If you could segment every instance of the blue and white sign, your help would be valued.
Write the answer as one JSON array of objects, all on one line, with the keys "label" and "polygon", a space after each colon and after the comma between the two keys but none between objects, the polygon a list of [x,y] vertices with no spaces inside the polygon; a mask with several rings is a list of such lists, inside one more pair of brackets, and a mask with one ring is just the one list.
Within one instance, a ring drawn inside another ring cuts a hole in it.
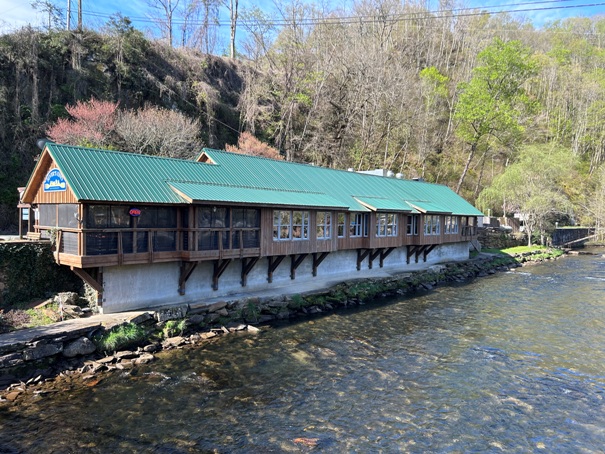
[{"label": "blue and white sign", "polygon": [[43,186],[43,192],[50,192],[65,191],[67,187],[66,182],[60,170],[55,168],[49,171],[44,181]]}]

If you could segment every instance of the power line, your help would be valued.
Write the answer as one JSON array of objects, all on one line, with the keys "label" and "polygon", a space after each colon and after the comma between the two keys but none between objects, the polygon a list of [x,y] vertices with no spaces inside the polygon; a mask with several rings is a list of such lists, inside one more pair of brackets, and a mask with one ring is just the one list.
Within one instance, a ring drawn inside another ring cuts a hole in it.
[{"label": "power line", "polygon": [[[458,8],[447,10],[432,10],[385,15],[369,15],[305,18],[301,18],[295,22],[301,26],[320,25],[333,25],[368,24],[376,23],[412,21],[420,19],[435,19],[455,17],[466,17],[479,16],[487,14],[509,14],[525,12],[548,11],[585,8],[605,6],[605,2],[580,4],[576,5],[562,5],[539,7],[534,7],[535,5],[570,2],[576,0],[541,0],[543,1],[513,3],[489,6]],[[263,25],[278,27],[290,25],[293,21],[286,19],[264,21]],[[148,16],[126,16],[132,21],[148,23],[155,23],[158,21]],[[84,15],[107,19],[114,16],[96,11],[84,11]],[[203,25],[204,21],[186,21],[176,20],[172,22],[173,26],[186,25]],[[258,24],[259,20],[247,19],[240,19],[237,23],[243,26]],[[230,26],[230,21],[216,21],[211,24],[219,27]],[[494,11],[488,10],[503,7],[516,9],[501,9]],[[532,6],[528,8],[518,8],[516,7]]]}]

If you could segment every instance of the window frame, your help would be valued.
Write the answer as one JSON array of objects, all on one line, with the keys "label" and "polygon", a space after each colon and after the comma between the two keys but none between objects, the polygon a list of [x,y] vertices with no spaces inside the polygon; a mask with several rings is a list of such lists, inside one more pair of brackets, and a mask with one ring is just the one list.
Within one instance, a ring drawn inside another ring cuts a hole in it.
[{"label": "window frame", "polygon": [[342,212],[338,212],[340,213],[337,213],[337,238],[346,238],[346,234],[347,230],[346,228],[347,224],[347,220],[346,213]]},{"label": "window frame", "polygon": [[[273,210],[273,241],[309,241],[309,232],[310,218],[309,211],[297,210]],[[295,236],[295,228],[300,228],[300,237]],[[295,222],[295,216],[299,216],[298,222]],[[284,237],[283,232],[288,235]],[[287,222],[284,222],[287,216]]]},{"label": "window frame", "polygon": [[328,211],[320,211],[316,213],[316,238],[319,240],[328,240],[332,238],[332,213]]},{"label": "window frame", "polygon": [[398,237],[398,218],[397,213],[386,213],[376,213],[376,237],[380,238],[387,237]]},{"label": "window frame", "polygon": [[436,236],[440,235],[441,228],[440,227],[440,215],[424,215],[424,236]]},{"label": "window frame", "polygon": [[419,223],[419,215],[417,214],[408,214],[407,216],[406,235],[409,236],[417,236],[419,233],[418,227]]}]

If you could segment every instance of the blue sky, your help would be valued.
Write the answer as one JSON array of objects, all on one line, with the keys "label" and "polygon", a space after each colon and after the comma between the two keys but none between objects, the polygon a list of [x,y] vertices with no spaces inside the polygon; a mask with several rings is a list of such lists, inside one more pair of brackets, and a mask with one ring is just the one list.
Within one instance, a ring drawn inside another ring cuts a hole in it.
[{"label": "blue sky", "polygon": [[[548,22],[569,17],[587,17],[599,15],[605,15],[605,0],[556,0],[549,2],[542,0],[471,0],[466,4],[470,7],[484,8],[489,12],[526,10],[521,13],[531,21],[535,26],[539,27]],[[145,0],[83,0],[84,23],[94,28],[98,28],[105,23],[110,15],[119,12],[131,18],[138,29],[152,33],[155,28],[151,20],[153,13]],[[32,8],[30,4],[32,0],[0,0],[0,32],[8,32],[29,24],[36,26],[43,24],[44,15]],[[256,4],[268,13],[272,7],[272,0],[263,0],[255,2],[251,0],[240,0],[240,8],[250,7]],[[66,6],[68,0],[56,0],[55,4],[62,8]],[[224,25],[225,35],[228,35],[228,26]],[[437,0],[431,0],[430,4],[438,5]],[[72,0],[73,6],[77,5],[77,0]],[[224,16],[226,22],[228,17],[225,11]],[[351,3],[350,0],[344,0],[345,3]],[[436,10],[437,6],[430,8]]]}]

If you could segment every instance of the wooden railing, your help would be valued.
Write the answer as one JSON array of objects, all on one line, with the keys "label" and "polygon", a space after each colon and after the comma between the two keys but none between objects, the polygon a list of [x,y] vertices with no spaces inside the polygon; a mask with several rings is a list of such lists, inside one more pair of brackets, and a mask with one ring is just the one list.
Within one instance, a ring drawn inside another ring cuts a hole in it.
[{"label": "wooden railing", "polygon": [[55,242],[55,250],[60,253],[84,256],[137,254],[141,253],[170,252],[214,251],[251,249],[260,247],[260,228],[208,229],[204,228],[192,229],[176,229],[172,228],[162,229],[155,228],[145,229],[76,229],[64,228],[54,229],[43,227],[36,227],[39,235],[44,236],[54,236]]}]

